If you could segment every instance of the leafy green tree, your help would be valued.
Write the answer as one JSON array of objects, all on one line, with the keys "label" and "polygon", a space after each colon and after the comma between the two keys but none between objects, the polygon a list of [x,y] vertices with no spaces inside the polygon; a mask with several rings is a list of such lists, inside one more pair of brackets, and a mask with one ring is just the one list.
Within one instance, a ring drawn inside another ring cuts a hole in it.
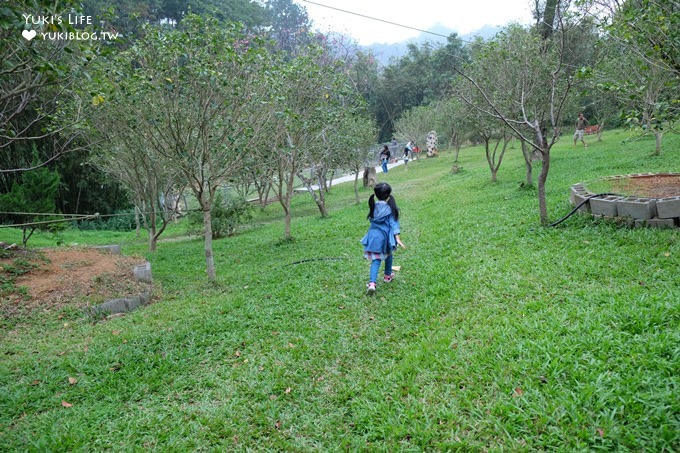
[{"label": "leafy green tree", "polygon": [[365,109],[361,98],[342,71],[338,70],[338,63],[328,58],[320,47],[311,47],[289,59],[281,61],[274,66],[274,78],[269,85],[273,91],[271,95],[277,100],[273,117],[275,125],[269,159],[276,165],[274,189],[285,215],[284,238],[291,239],[291,202],[296,181],[301,180],[316,203],[322,216],[327,216],[324,192],[328,178],[336,168],[349,165],[348,151],[354,142],[346,133],[347,127],[352,127],[356,117],[362,118],[370,124],[370,120],[365,117]]},{"label": "leafy green tree", "polygon": [[265,0],[265,6],[267,17],[267,21],[271,28],[268,34],[276,41],[277,49],[283,51],[290,55],[294,54],[300,49],[311,43],[310,31],[311,29],[311,23],[306,8],[290,0]]},{"label": "leafy green tree", "polygon": [[395,136],[399,141],[406,142],[411,141],[423,148],[426,141],[426,137],[431,130],[435,129],[437,121],[436,116],[437,112],[433,105],[413,107],[402,114],[400,118],[395,123]]},{"label": "leafy green tree", "polygon": [[406,111],[413,107],[419,106],[426,100],[427,82],[421,71],[429,62],[432,52],[428,44],[421,48],[411,43],[408,48],[408,54],[400,58],[396,63],[384,68],[376,93],[377,102],[374,106],[380,132],[379,138],[380,142],[390,140],[394,132],[397,119]]},{"label": "leafy green tree", "polygon": [[[127,58],[131,52],[123,52],[117,60],[102,59],[94,64],[92,82],[84,87],[86,102],[89,93],[97,93],[91,100],[87,109],[90,139],[98,152],[90,154],[88,163],[98,169],[125,188],[137,211],[141,216],[141,221],[148,232],[149,251],[156,251],[158,240],[171,220],[178,216],[178,204],[186,184],[177,165],[170,165],[157,148],[149,145],[149,129],[156,127],[147,123],[148,113],[137,111],[134,115],[129,111],[142,104],[148,108],[158,107],[154,91],[145,83],[140,84],[140,77],[129,64]],[[109,77],[113,65],[116,77]]]},{"label": "leafy green tree", "polygon": [[597,5],[604,6],[605,15],[599,17],[601,26],[606,33],[604,43],[611,52],[610,57],[603,65],[595,68],[597,78],[608,93],[616,93],[619,101],[625,105],[628,124],[642,133],[652,133],[655,138],[655,154],[661,154],[663,133],[674,127],[680,117],[680,105],[677,94],[680,89],[680,7],[676,1],[669,2],[658,0],[628,0],[624,2],[595,1]]},{"label": "leafy green tree", "polygon": [[[124,99],[131,93],[138,103],[118,102],[119,108],[106,113],[116,115],[121,126],[131,121],[130,128],[137,128],[138,144],[150,147],[166,167],[178,172],[194,194],[204,217],[204,247],[208,279],[215,280],[216,274],[212,243],[211,218],[213,203],[217,191],[242,169],[243,155],[256,143],[260,143],[269,112],[268,98],[264,97],[263,76],[269,68],[269,60],[264,49],[250,37],[245,35],[234,25],[222,26],[215,20],[189,15],[184,17],[179,27],[170,29],[149,27],[145,36],[133,47],[119,55],[118,63],[110,72],[112,93],[100,93],[105,106],[107,96]],[[126,85],[113,83],[128,78]]]},{"label": "leafy green tree", "polygon": [[118,44],[122,47],[126,47],[132,44],[135,40],[141,36],[143,25],[149,23],[158,23],[163,17],[162,7],[163,3],[161,0],[82,0],[82,9],[84,13],[94,18],[104,27],[120,34],[120,39]]},{"label": "leafy green tree", "polygon": [[220,22],[224,23],[232,21],[239,22],[249,27],[260,25],[266,21],[266,11],[260,3],[246,0],[154,0],[159,10],[155,15],[158,19],[170,20],[177,25],[186,17],[192,14],[215,19]]},{"label": "leafy green tree", "polygon": [[21,177],[21,182],[15,181],[8,193],[0,194],[0,211],[13,214],[3,214],[3,223],[12,224],[22,229],[22,237],[24,249],[32,234],[38,229],[49,229],[55,222],[55,218],[48,215],[57,212],[55,201],[60,179],[58,174],[45,167],[40,167],[35,170],[23,173]]},{"label": "leafy green tree", "polygon": [[[63,212],[76,213],[110,213],[123,207],[127,201],[115,185],[101,180],[102,174],[83,164],[86,151],[83,130],[80,126],[84,117],[82,107],[71,104],[76,88],[87,80],[90,63],[95,56],[105,54],[108,49],[116,47],[99,41],[63,40],[42,39],[41,32],[72,32],[76,30],[65,20],[68,13],[84,13],[80,3],[72,1],[20,1],[4,2],[0,8],[0,119],[0,192],[9,192],[15,181],[22,182],[21,174],[46,165],[58,171],[60,178],[58,205]],[[37,35],[30,42],[22,36],[22,29],[37,31]],[[63,19],[40,23],[41,16]],[[89,29],[78,27],[81,32]]]},{"label": "leafy green tree", "polygon": [[96,214],[107,215],[131,207],[131,203],[125,189],[121,187],[119,182],[100,170],[89,162],[90,155],[101,153],[104,147],[96,146],[94,150],[75,153],[69,153],[61,157],[54,165],[55,170],[60,174],[60,185],[57,197],[57,206],[62,213],[75,214]]},{"label": "leafy green tree", "polygon": [[459,77],[454,68],[461,67],[470,62],[469,49],[463,45],[463,41],[458,37],[455,32],[447,37],[447,42],[443,46],[435,48],[432,54],[430,62],[420,69],[428,80],[428,92],[426,97],[430,102],[445,99],[450,92],[453,85]]},{"label": "leafy green tree", "polygon": [[105,26],[120,33],[121,37],[118,41],[121,47],[127,47],[143,35],[143,28],[144,24],[176,26],[189,14],[193,14],[213,18],[223,24],[230,22],[238,22],[253,30],[269,26],[268,15],[264,6],[258,2],[246,0],[119,0],[112,1],[104,0],[83,0],[82,9],[85,13],[103,22]]},{"label": "leafy green tree", "polygon": [[[76,62],[76,58],[86,58],[97,50],[97,46],[81,44],[75,41],[64,44],[58,41],[44,40],[37,36],[29,41],[22,36],[22,30],[45,31],[74,31],[68,23],[39,23],[39,16],[58,17],[79,8],[77,2],[71,0],[62,2],[21,0],[12,2],[4,2],[0,7],[0,104],[0,176],[3,180],[1,185],[6,188],[12,185],[13,173],[27,171],[48,164],[67,152],[73,150],[74,137],[64,132],[81,118],[76,111],[69,117],[66,126],[52,120],[62,115],[60,103],[68,97],[81,72],[81,68]],[[36,161],[32,146],[36,144],[40,154]]]},{"label": "leafy green tree", "polygon": [[373,124],[364,117],[358,116],[354,116],[347,119],[342,130],[344,141],[346,148],[343,153],[347,160],[343,163],[355,176],[354,184],[355,200],[357,204],[360,203],[358,182],[360,173],[367,168],[365,167],[373,166],[375,161],[375,156],[370,147],[376,143],[377,135],[377,131]]},{"label": "leafy green tree", "polygon": [[464,104],[458,97],[453,96],[448,99],[436,102],[432,104],[435,114],[435,125],[434,130],[438,131],[438,137],[448,140],[448,147],[454,149],[454,159],[453,166],[456,167],[461,146],[470,139],[470,135],[474,129],[474,120],[469,113],[467,108]]},{"label": "leafy green tree", "polygon": [[390,140],[395,130],[395,123],[402,114],[411,108],[428,104],[447,97],[450,89],[457,76],[456,70],[460,68],[469,58],[467,52],[458,36],[454,34],[448,37],[446,45],[440,46],[427,42],[419,46],[412,44],[408,46],[408,54],[393,62],[384,69],[374,90],[375,94],[370,104],[380,130],[379,141],[385,141]]},{"label": "leafy green tree", "polygon": [[594,4],[604,11],[604,15],[600,17],[602,24],[611,37],[622,43],[629,52],[648,66],[657,66],[660,70],[671,73],[676,77],[680,77],[680,5],[677,1],[657,0],[627,0],[623,1],[605,0],[583,0],[586,5]]}]

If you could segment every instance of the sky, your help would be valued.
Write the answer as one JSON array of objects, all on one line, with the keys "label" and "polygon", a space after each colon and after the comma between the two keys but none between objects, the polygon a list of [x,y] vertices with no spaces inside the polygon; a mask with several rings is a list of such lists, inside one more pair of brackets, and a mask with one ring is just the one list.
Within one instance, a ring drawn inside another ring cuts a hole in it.
[{"label": "sky", "polygon": [[[421,32],[399,26],[403,25],[423,30],[427,30],[438,23],[463,35],[479,29],[485,25],[502,26],[512,22],[527,24],[532,22],[530,7],[531,0],[294,0],[307,9],[308,14],[314,25],[321,32],[336,31],[353,37],[361,45],[369,45],[377,43],[396,43],[418,36]],[[395,24],[390,24],[360,16],[368,16]],[[342,11],[348,11],[357,14],[351,14]]]}]

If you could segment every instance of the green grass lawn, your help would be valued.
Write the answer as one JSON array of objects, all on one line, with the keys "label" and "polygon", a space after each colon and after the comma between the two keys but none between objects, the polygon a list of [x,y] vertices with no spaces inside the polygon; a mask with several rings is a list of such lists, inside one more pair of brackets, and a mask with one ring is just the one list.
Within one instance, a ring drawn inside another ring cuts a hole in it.
[{"label": "green grass lawn", "polygon": [[[125,254],[143,254],[151,261],[160,296],[155,304],[111,320],[91,320],[76,309],[35,313],[28,321],[3,331],[0,349],[0,451],[227,451],[231,450],[306,451],[536,451],[677,451],[680,447],[679,351],[680,241],[678,230],[630,229],[577,214],[555,228],[539,227],[537,191],[519,187],[525,175],[519,145],[510,150],[493,184],[481,148],[461,149],[459,173],[450,174],[452,153],[409,163],[377,178],[390,183],[402,212],[402,237],[408,250],[397,252],[394,264],[402,267],[392,284],[380,284],[374,298],[364,295],[369,270],[358,241],[366,231],[368,190],[362,190],[362,203],[355,206],[352,183],[335,186],[328,196],[329,218],[322,219],[308,195],[299,195],[294,201],[293,241],[282,241],[283,221],[280,205],[270,205],[241,235],[214,242],[218,283],[207,284],[201,239],[162,242],[152,255],[133,234],[83,237],[69,231],[67,242],[121,242]],[[662,156],[652,157],[653,140],[624,141],[626,133],[614,130],[584,150],[565,140],[554,148],[547,190],[549,216],[555,221],[570,212],[568,197],[571,184],[617,174],[680,170],[680,139],[666,134]],[[37,236],[30,245],[52,245],[50,237]]]}]

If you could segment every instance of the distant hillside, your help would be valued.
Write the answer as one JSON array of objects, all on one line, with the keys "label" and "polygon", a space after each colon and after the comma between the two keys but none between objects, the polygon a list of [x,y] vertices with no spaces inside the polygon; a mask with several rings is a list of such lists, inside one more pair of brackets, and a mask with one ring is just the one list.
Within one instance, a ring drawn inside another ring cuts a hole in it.
[{"label": "distant hillside", "polygon": [[[391,44],[375,44],[368,46],[361,46],[362,49],[371,50],[381,65],[385,66],[389,64],[391,59],[398,58],[407,54],[409,44],[421,45],[427,42],[440,45],[446,43],[446,38],[442,36],[448,36],[456,31],[438,24],[427,30],[432,33],[421,33],[418,37]],[[464,41],[471,41],[475,36],[480,36],[485,39],[489,39],[501,30],[501,27],[487,25],[475,31],[459,37]]]}]

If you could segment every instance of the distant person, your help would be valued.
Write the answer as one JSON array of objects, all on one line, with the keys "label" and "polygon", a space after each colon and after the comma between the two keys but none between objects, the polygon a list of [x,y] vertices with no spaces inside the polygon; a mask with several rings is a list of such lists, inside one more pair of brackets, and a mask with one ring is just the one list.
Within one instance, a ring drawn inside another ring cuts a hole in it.
[{"label": "distant person", "polygon": [[411,148],[407,145],[404,149],[402,159],[403,157],[405,167],[407,168],[409,158],[412,152],[412,148]]},{"label": "distant person", "polygon": [[406,144],[404,148],[404,154],[413,152],[414,146],[413,142],[409,140]]},{"label": "distant person", "polygon": [[385,145],[380,153],[379,157],[381,164],[383,173],[387,173],[388,169],[387,165],[391,156],[391,154],[388,146],[386,145]]},{"label": "distant person", "polygon": [[395,275],[392,268],[393,252],[397,245],[405,249],[404,245],[400,238],[399,210],[395,200],[391,195],[391,186],[386,183],[378,183],[374,188],[374,194],[370,196],[368,203],[369,207],[368,218],[370,222],[369,230],[361,240],[364,250],[364,256],[371,262],[367,287],[367,295],[373,295],[376,290],[376,285],[381,262],[385,260],[384,275],[384,282],[388,283],[392,281]]},{"label": "distant person", "polygon": [[579,139],[583,143],[584,147],[588,147],[584,139],[585,129],[589,124],[588,120],[584,117],[583,113],[579,113],[576,122],[576,129],[573,138],[574,147]]}]

